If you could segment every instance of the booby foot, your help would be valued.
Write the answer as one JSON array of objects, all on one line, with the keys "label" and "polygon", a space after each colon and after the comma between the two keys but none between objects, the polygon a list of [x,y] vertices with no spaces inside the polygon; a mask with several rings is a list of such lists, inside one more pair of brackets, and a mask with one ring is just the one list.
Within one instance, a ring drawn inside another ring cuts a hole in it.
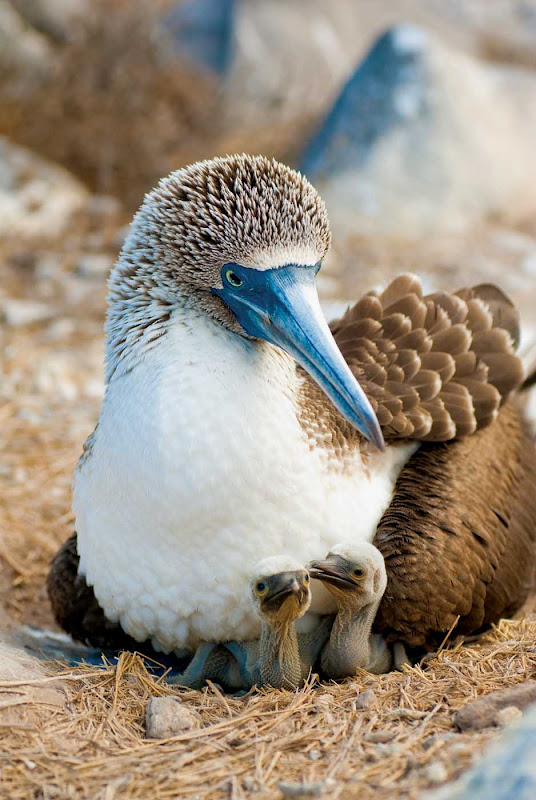
[{"label": "booby foot", "polygon": [[190,663],[184,672],[180,674],[171,675],[166,681],[171,685],[186,688],[199,689],[203,687],[208,680],[226,685],[231,658],[229,652],[220,644],[213,642],[200,643]]},{"label": "booby foot", "polygon": [[392,670],[394,658],[391,650],[381,635],[377,634],[372,634],[369,641],[370,648],[369,662],[365,669],[374,674],[384,674]]},{"label": "booby foot", "polygon": [[394,643],[393,648],[393,657],[395,669],[399,671],[403,671],[403,667],[406,666],[412,667],[413,665],[407,654],[406,648],[403,642],[398,641]]}]

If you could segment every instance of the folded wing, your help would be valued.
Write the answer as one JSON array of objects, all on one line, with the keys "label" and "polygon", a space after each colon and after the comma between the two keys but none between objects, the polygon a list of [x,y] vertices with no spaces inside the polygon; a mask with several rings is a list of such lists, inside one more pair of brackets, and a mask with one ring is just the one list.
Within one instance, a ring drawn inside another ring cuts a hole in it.
[{"label": "folded wing", "polygon": [[395,279],[381,294],[370,292],[330,326],[337,344],[375,409],[386,439],[408,438],[422,441],[441,442],[470,434],[494,421],[502,404],[523,381],[523,369],[515,350],[519,337],[519,317],[510,300],[494,285],[484,284],[452,294],[438,293],[423,296],[422,286],[417,276],[405,274]]}]

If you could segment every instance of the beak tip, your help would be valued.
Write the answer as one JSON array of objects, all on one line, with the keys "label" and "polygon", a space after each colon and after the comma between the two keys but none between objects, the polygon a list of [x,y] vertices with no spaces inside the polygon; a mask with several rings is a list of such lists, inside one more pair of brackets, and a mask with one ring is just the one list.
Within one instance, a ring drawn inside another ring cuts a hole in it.
[{"label": "beak tip", "polygon": [[364,423],[361,429],[367,439],[381,452],[385,452],[385,443],[382,431],[375,413],[371,407],[370,412],[365,415],[363,415],[362,420]]},{"label": "beak tip", "polygon": [[372,441],[373,443],[380,452],[385,452],[385,443],[383,435],[381,430],[378,425],[377,431],[375,429]]}]

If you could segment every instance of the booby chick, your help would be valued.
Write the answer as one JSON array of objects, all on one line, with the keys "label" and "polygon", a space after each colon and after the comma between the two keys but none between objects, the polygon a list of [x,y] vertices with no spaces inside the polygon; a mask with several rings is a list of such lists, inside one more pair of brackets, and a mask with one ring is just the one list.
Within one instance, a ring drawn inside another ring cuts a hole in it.
[{"label": "booby chick", "polygon": [[219,683],[227,689],[235,690],[267,685],[276,688],[294,689],[302,685],[313,667],[328,637],[331,620],[324,619],[316,629],[310,632],[297,634],[294,623],[306,613],[311,601],[309,573],[293,559],[283,556],[276,556],[264,560],[256,566],[250,585],[252,604],[261,622],[261,634],[258,640],[247,642],[204,643],[199,646],[191,663],[182,675],[174,677],[170,682],[176,685],[200,689],[208,680]]},{"label": "booby chick", "polygon": [[368,543],[335,545],[323,560],[315,560],[308,565],[311,577],[321,581],[335,598],[337,611],[328,642],[322,650],[321,659],[322,670],[327,677],[337,680],[356,674],[359,668],[378,674],[388,672],[392,665],[391,651],[380,635],[371,633],[373,623],[387,584],[387,576],[383,557],[376,547]]},{"label": "booby chick", "polygon": [[[324,555],[337,541],[374,542],[387,560],[389,581],[376,622],[391,640],[433,647],[458,620],[463,632],[477,631],[520,606],[530,583],[536,525],[535,454],[518,408],[508,400],[523,382],[523,369],[514,351],[519,335],[517,312],[496,287],[484,285],[456,292],[425,295],[416,276],[401,275],[382,291],[365,295],[329,328],[319,306],[314,280],[331,243],[325,204],[305,177],[274,160],[242,155],[204,161],[172,173],[147,195],[135,218],[109,282],[106,355],[106,390],[98,425],[88,439],[75,476],[76,559],[56,558],[47,584],[57,619],[87,642],[113,638],[115,631],[166,652],[195,651],[200,641],[246,641],[260,637],[260,622],[247,599],[247,585],[256,561],[286,551],[301,564]],[[328,590],[314,592],[310,613],[329,614],[334,607]]]}]

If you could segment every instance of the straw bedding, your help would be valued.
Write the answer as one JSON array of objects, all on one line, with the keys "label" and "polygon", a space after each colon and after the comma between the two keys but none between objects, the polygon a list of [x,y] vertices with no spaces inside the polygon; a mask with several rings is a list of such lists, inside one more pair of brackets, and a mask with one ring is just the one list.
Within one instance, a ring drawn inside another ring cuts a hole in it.
[{"label": "straw bedding", "polygon": [[[468,766],[493,735],[493,728],[479,733],[456,734],[452,720],[453,712],[475,696],[518,683],[536,672],[536,619],[504,622],[481,645],[445,651],[425,666],[376,678],[363,673],[341,685],[307,686],[299,692],[265,691],[238,698],[225,697],[214,685],[201,692],[181,692],[181,701],[200,715],[201,727],[165,741],[144,741],[144,708],[150,697],[173,692],[164,682],[155,682],[136,655],[124,654],[117,668],[80,668],[66,672],[51,666],[50,672],[65,689],[68,699],[66,707],[3,730],[1,750],[1,795],[6,798],[132,799],[191,797],[277,797],[279,782],[321,782],[322,797],[393,798],[412,798],[439,779],[455,777]],[[359,709],[359,693],[372,704]],[[1,691],[13,689],[2,682]],[[374,697],[362,693],[371,688]]]}]

